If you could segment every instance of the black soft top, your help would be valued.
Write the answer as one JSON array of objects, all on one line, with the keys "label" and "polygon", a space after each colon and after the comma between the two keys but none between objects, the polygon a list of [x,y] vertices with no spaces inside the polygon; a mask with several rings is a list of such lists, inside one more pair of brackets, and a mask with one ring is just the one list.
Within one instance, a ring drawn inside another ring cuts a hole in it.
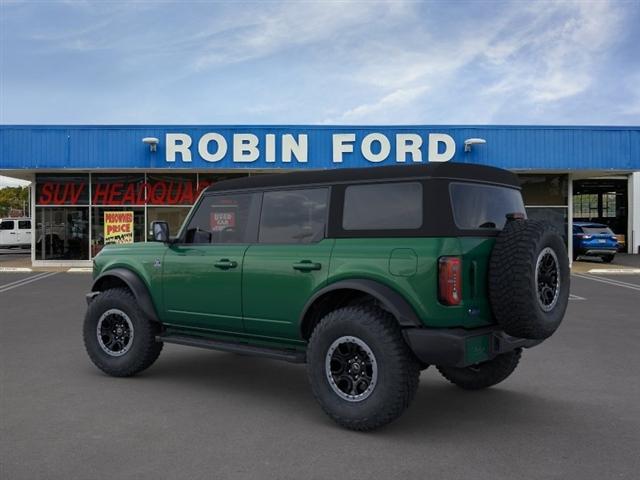
[{"label": "black soft top", "polygon": [[506,170],[482,165],[454,163],[433,163],[429,164],[381,166],[377,167],[318,170],[259,175],[221,181],[208,187],[206,191],[212,192],[217,191],[252,189],[319,184],[351,183],[371,181],[423,178],[438,178],[485,182],[506,185],[519,188],[520,182],[515,174]]}]

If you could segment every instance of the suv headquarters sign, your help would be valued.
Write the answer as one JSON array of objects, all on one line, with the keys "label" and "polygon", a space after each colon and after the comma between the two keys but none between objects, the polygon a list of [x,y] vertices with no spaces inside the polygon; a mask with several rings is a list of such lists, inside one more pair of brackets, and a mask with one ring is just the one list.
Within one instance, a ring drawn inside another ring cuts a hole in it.
[{"label": "suv headquarters sign", "polygon": [[[224,163],[242,164],[263,163],[270,164],[281,163],[288,166],[309,163],[310,139],[307,133],[265,133],[258,135],[251,133],[233,133],[225,135],[217,132],[207,132],[194,139],[189,133],[165,133],[165,162],[188,164],[193,162],[196,152],[199,159],[209,164]],[[456,148],[454,139],[449,135],[441,133],[430,133],[423,135],[416,133],[396,133],[390,136],[384,133],[374,131],[360,136],[355,133],[334,133],[317,136],[314,140],[325,143],[314,148],[330,153],[331,164],[343,164],[346,155],[353,155],[363,158],[367,163],[375,164],[391,161],[398,163],[447,162],[453,158]]]}]

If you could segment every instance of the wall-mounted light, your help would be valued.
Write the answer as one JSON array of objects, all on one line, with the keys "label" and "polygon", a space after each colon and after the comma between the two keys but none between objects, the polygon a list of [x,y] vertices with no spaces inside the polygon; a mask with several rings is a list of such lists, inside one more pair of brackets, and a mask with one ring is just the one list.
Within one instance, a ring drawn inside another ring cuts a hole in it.
[{"label": "wall-mounted light", "polygon": [[464,152],[470,152],[473,145],[486,144],[486,140],[482,138],[469,138],[464,141]]},{"label": "wall-mounted light", "polygon": [[142,142],[148,145],[149,145],[150,149],[151,152],[155,152],[157,150],[157,146],[159,142],[159,139],[154,137],[146,137],[142,139]]}]

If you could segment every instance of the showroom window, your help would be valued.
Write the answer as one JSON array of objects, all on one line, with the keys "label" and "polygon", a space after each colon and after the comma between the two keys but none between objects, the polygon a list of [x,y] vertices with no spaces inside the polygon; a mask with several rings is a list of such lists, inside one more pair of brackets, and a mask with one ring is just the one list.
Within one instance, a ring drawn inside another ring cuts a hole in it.
[{"label": "showroom window", "polygon": [[519,174],[518,176],[521,182],[522,190],[522,194],[526,209],[527,217],[531,219],[544,220],[552,224],[561,234],[566,244],[568,239],[568,175],[564,174]]},{"label": "showroom window", "polygon": [[89,174],[58,174],[56,175],[36,175],[36,205],[34,221],[36,225],[35,240],[35,260],[90,260],[89,244],[90,240],[89,230]]},{"label": "showroom window", "polygon": [[[166,220],[173,235],[178,233],[191,208],[204,188],[223,179],[240,177],[248,174],[201,174],[137,173],[85,173],[63,174],[37,174],[35,185],[35,260],[90,260],[108,243],[137,242],[147,240],[147,228],[153,220]],[[109,221],[105,227],[105,219],[115,218],[117,222],[125,218],[132,221],[130,231],[127,220],[125,227],[127,234],[106,238],[109,228]]]}]

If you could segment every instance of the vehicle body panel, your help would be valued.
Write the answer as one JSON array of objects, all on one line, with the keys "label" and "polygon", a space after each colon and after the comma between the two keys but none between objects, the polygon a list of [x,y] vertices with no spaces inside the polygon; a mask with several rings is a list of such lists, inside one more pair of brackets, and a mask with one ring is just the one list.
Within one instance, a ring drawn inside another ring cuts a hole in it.
[{"label": "vehicle body panel", "polygon": [[[491,249],[494,239],[467,237],[463,240],[456,238],[434,238],[414,237],[412,238],[381,238],[337,239],[332,255],[328,284],[352,278],[362,278],[376,281],[389,287],[401,294],[410,304],[424,325],[430,327],[452,327],[456,326],[470,328],[489,325],[492,321],[486,298],[481,298],[481,292],[486,293],[486,272],[488,261],[487,251]],[[476,271],[475,298],[469,295],[472,290],[468,276],[464,275],[463,300],[459,306],[445,306],[437,302],[438,282],[438,259],[443,256],[463,256],[463,271],[467,271],[475,261]],[[418,259],[415,274],[399,276],[391,274],[390,270],[393,266],[392,259],[398,248],[414,251]]]},{"label": "vehicle body panel", "polygon": [[118,268],[126,268],[137,274],[147,288],[162,322],[167,320],[162,314],[164,303],[161,278],[162,274],[162,260],[167,249],[167,245],[157,242],[149,242],[147,243],[139,243],[112,245],[106,245],[94,259],[93,277],[94,281],[100,274],[105,274],[110,270]]},{"label": "vehicle body panel", "polygon": [[163,276],[162,289],[164,300],[162,316],[167,324],[206,330],[214,330],[232,333],[243,333],[241,283],[244,254],[249,245],[199,245],[175,244],[166,249],[162,267]]},{"label": "vehicle body panel", "polygon": [[[307,244],[282,244],[278,245],[256,244],[249,247],[245,255],[242,284],[244,322],[248,334],[259,336],[281,338],[300,341],[298,320],[302,309],[312,293],[325,285],[329,270],[330,257],[335,240],[325,239],[319,242]],[[309,263],[308,269],[304,263]]]}]

